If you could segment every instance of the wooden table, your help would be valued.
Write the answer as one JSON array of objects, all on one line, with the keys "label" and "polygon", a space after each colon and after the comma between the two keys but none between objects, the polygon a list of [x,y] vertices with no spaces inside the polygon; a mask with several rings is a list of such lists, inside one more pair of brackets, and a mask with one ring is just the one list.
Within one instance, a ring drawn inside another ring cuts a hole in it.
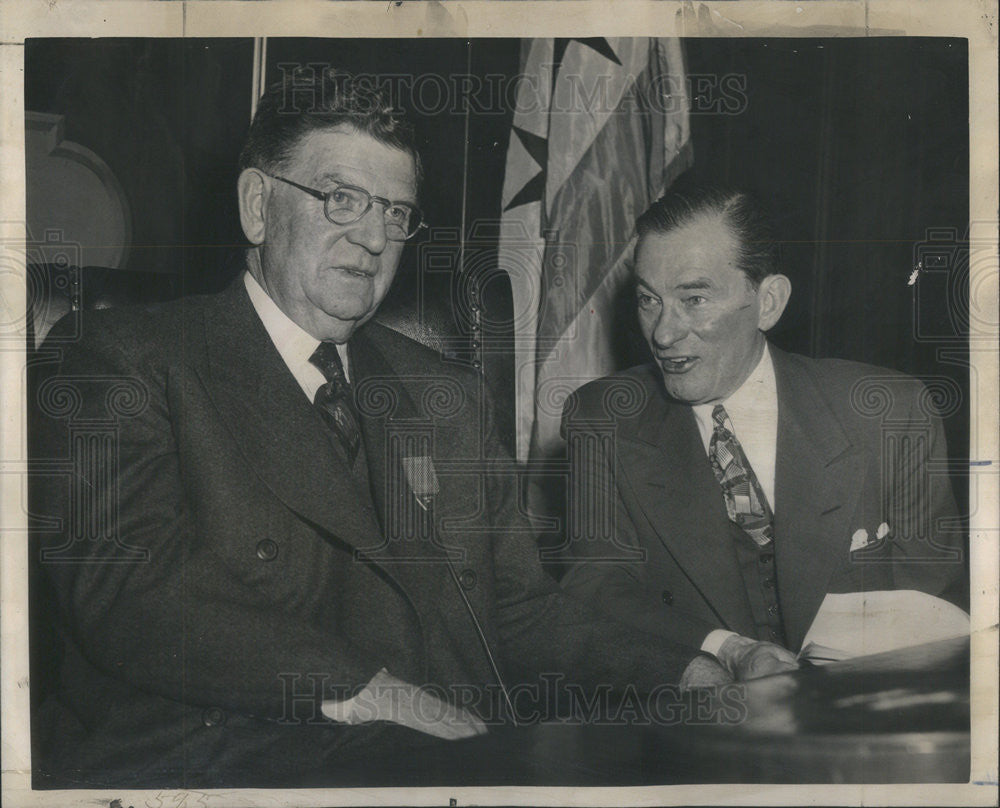
[{"label": "wooden table", "polygon": [[969,642],[965,637],[773,676],[729,688],[713,699],[706,694],[690,697],[647,724],[633,711],[613,711],[596,719],[540,723],[529,727],[493,729],[488,735],[466,741],[434,744],[402,760],[386,761],[385,767],[368,769],[356,785],[462,785],[611,786],[698,783],[856,783],[967,782],[970,767]]}]

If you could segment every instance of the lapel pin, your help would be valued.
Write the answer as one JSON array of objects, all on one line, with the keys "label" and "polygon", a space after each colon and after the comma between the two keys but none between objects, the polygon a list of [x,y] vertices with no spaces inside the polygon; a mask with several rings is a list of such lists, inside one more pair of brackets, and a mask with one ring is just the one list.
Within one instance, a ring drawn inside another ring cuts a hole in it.
[{"label": "lapel pin", "polygon": [[408,483],[415,496],[418,504],[424,511],[428,510],[440,488],[432,458],[428,456],[402,457],[402,462]]}]

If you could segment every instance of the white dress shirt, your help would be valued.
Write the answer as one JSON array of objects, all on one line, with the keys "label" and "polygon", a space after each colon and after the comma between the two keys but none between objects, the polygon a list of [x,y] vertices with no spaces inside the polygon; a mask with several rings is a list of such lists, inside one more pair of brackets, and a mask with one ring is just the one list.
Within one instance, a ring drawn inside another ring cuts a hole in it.
[{"label": "white dress shirt", "polygon": [[[714,427],[712,411],[717,403],[723,404],[729,417],[733,432],[743,449],[773,512],[776,510],[775,493],[775,480],[778,409],[777,391],[773,365],[766,342],[761,358],[755,368],[741,386],[725,400],[711,404],[696,405],[692,407],[707,456]],[[735,633],[727,630],[719,629],[709,632],[700,650],[716,655],[726,639]]]},{"label": "white dress shirt", "polygon": [[[276,304],[253,276],[248,272],[244,272],[244,282],[252,304],[284,362],[311,403],[314,399],[316,392],[326,381],[321,371],[308,360],[321,342],[305,331],[287,316]],[[336,344],[347,377],[350,381],[346,344]]]},{"label": "white dress shirt", "polygon": [[778,404],[774,368],[766,342],[761,358],[755,368],[741,386],[725,400],[711,404],[696,405],[692,407],[707,456],[714,427],[711,410],[720,402],[725,408],[733,428],[733,432],[743,449],[773,512],[775,511],[775,481]]}]

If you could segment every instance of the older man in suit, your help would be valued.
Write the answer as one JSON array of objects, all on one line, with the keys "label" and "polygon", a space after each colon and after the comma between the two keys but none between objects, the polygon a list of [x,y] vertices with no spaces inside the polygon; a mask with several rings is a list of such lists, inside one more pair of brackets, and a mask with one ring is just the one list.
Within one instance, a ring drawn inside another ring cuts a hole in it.
[{"label": "older man in suit", "polygon": [[[791,293],[790,280],[778,272],[775,240],[766,217],[752,197],[740,191],[704,190],[662,197],[639,220],[634,275],[639,324],[656,361],[582,387],[567,403],[563,427],[572,447],[591,447],[593,461],[572,491],[587,501],[575,511],[601,513],[601,498],[616,516],[611,531],[584,530],[564,550],[572,565],[562,582],[565,589],[646,631],[697,646],[717,657],[735,677],[794,668],[796,655],[827,594],[911,589],[965,606],[968,597],[961,530],[945,466],[946,454],[941,424],[923,385],[908,376],[853,362],[811,359],[777,350],[764,335],[779,320]],[[614,417],[607,408],[617,397],[631,404]]]},{"label": "older man in suit", "polygon": [[[72,471],[40,475],[34,483],[44,566],[58,595],[65,646],[58,691],[38,712],[36,785],[181,787],[336,784],[374,757],[392,761],[429,735],[452,738],[480,733],[488,721],[511,719],[510,686],[553,671],[582,686],[645,690],[686,677],[686,685],[728,681],[723,669],[693,649],[629,629],[566,597],[540,568],[532,535],[517,514],[516,476],[504,457],[478,375],[369,320],[390,288],[405,242],[422,226],[418,205],[419,161],[410,130],[379,94],[337,72],[272,87],[261,100],[241,160],[238,194],[242,226],[250,244],[246,271],[224,293],[156,306],[94,313],[39,390],[36,422],[42,465],[71,460]],[[54,345],[69,338],[72,322],[54,330]]]}]

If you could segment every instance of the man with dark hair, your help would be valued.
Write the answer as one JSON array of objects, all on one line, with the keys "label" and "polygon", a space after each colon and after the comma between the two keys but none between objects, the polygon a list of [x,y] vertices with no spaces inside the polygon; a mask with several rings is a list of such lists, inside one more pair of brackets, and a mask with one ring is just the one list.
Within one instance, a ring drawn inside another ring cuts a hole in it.
[{"label": "man with dark hair", "polygon": [[[394,761],[421,738],[476,735],[488,721],[510,719],[510,684],[558,671],[580,686],[646,690],[682,679],[691,685],[729,680],[719,666],[682,645],[636,632],[566,597],[540,568],[532,535],[518,514],[516,475],[503,454],[477,374],[370,320],[389,289],[405,244],[423,225],[418,205],[419,163],[410,130],[378,93],[334,72],[316,78],[297,76],[269,89],[259,105],[243,155],[237,190],[242,227],[250,243],[246,271],[220,295],[188,298],[159,306],[94,312],[54,373],[39,386],[37,429],[44,460],[73,459],[71,479],[55,474],[35,478],[44,565],[57,591],[66,645],[58,693],[42,707],[35,785],[71,787],[182,787],[335,785],[373,760]],[[65,321],[52,334],[66,339],[72,325]]]},{"label": "man with dark hair", "polygon": [[254,122],[240,155],[239,168],[275,169],[289,158],[292,147],[303,137],[313,131],[345,125],[384,144],[409,154],[414,160],[417,184],[423,179],[422,166],[411,123],[391,104],[391,100],[370,81],[356,78],[345,71],[327,67],[318,80],[303,79],[300,70],[281,83],[281,93],[265,93],[259,100]]},{"label": "man with dark hair", "polygon": [[[777,245],[768,219],[752,196],[742,191],[705,190],[690,194],[671,194],[657,201],[638,219],[634,275],[639,324],[656,361],[583,386],[566,404],[563,428],[572,445],[603,447],[590,466],[604,471],[574,482],[571,495],[584,499],[575,512],[603,512],[599,499],[613,499],[614,529],[597,540],[575,540],[564,549],[572,566],[562,582],[565,589],[644,630],[696,646],[713,655],[737,678],[789,669],[827,595],[912,590],[965,606],[968,598],[960,528],[949,480],[939,472],[947,458],[942,427],[922,383],[902,374],[842,360],[817,360],[786,353],[768,344],[765,333],[777,323],[791,294],[790,280],[777,271]],[[613,443],[596,439],[592,425],[610,422],[605,406],[615,388],[627,389],[639,405],[615,422]],[[884,440],[886,424],[897,430],[893,440]]]}]

